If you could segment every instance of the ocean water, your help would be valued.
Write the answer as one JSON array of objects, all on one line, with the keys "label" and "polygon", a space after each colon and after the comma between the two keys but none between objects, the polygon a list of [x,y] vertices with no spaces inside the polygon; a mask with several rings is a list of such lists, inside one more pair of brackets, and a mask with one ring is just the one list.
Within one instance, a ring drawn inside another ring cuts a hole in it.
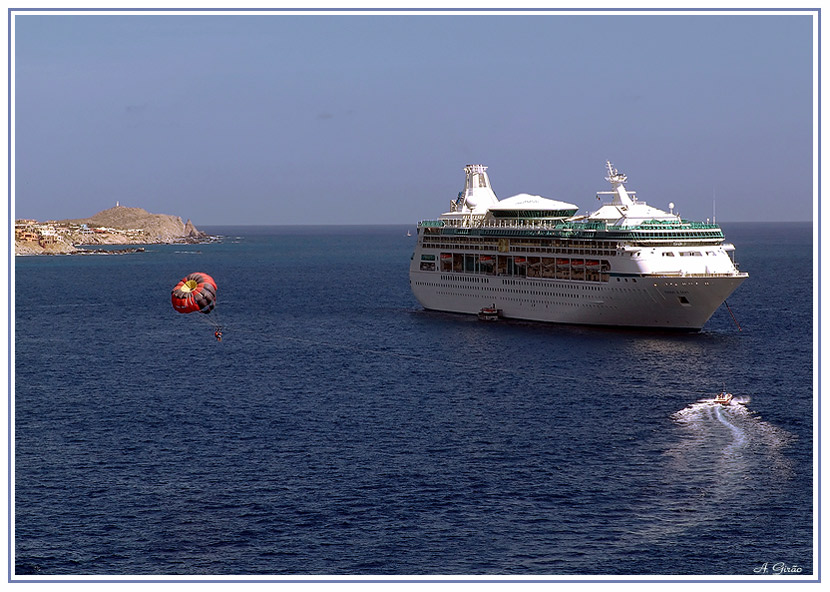
[{"label": "ocean water", "polygon": [[[152,246],[139,254],[15,258],[13,559],[16,577],[107,575],[475,575],[512,576],[634,575],[762,577],[763,565],[781,564],[813,574],[813,284],[812,233],[810,224],[723,224],[748,279],[728,301],[738,324],[722,306],[700,333],[665,333],[511,322],[483,323],[472,317],[423,311],[408,289],[408,266],[415,241],[403,227],[229,227],[206,229],[223,237],[221,244]],[[170,289],[193,270],[210,273],[218,283],[216,318],[225,330],[219,343],[206,316],[177,314],[170,305]],[[744,403],[721,409],[710,400],[724,385]]]}]

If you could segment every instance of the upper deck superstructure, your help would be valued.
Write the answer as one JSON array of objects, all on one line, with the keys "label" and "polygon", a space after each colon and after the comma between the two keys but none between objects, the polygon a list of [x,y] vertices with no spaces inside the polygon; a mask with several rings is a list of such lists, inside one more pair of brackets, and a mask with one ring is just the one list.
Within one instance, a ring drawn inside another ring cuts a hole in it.
[{"label": "upper deck superstructure", "polygon": [[465,189],[450,204],[450,209],[436,220],[421,221],[409,276],[414,294],[426,309],[473,313],[495,303],[504,316],[553,322],[700,329],[722,302],[748,275],[737,270],[732,257],[735,247],[724,242],[723,231],[715,224],[687,221],[675,214],[648,205],[625,187],[627,178],[606,162],[611,191],[599,192],[596,197],[610,196],[593,214],[579,216],[576,204],[523,193],[503,200],[496,198],[484,165],[467,165]]}]

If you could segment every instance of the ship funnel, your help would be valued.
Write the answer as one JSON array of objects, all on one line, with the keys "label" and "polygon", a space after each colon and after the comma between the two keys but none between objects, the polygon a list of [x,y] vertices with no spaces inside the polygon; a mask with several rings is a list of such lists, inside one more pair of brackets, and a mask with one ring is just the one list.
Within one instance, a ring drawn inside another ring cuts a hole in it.
[{"label": "ship funnel", "polygon": [[470,213],[485,213],[489,207],[498,203],[498,199],[492,189],[488,175],[486,171],[487,167],[483,165],[465,165],[466,181],[465,189],[463,193],[463,210]]}]

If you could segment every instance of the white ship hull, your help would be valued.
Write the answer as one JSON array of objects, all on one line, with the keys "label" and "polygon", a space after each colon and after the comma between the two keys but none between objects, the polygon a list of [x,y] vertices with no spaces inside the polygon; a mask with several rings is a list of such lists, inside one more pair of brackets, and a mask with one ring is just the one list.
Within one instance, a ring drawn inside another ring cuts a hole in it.
[{"label": "white ship hull", "polygon": [[413,269],[410,273],[411,290],[421,305],[427,310],[476,314],[484,307],[496,306],[505,318],[557,323],[690,330],[700,330],[726,298],[746,279],[745,275],[722,277],[660,277],[614,278],[609,282],[594,282],[538,279],[418,271]]},{"label": "white ship hull", "polygon": [[465,188],[437,220],[421,221],[410,268],[410,288],[424,309],[475,315],[487,307],[499,310],[499,317],[557,323],[688,330],[699,330],[748,275],[739,271],[733,259],[734,246],[725,242],[723,232],[715,223],[689,221],[644,203],[624,187],[627,177],[607,162],[608,180],[614,190],[597,194],[613,198],[589,215],[578,215],[577,205],[523,193],[500,201],[493,191],[484,165],[467,165]]}]

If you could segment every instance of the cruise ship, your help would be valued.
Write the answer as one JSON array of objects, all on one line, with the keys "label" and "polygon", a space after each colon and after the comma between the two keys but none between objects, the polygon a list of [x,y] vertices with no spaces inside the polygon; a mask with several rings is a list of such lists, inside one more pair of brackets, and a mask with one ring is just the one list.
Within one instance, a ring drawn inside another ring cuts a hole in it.
[{"label": "cruise ship", "polygon": [[611,190],[596,193],[602,204],[594,213],[579,215],[577,205],[525,193],[499,200],[491,187],[486,165],[466,165],[466,187],[450,204],[450,210],[433,220],[420,221],[410,268],[410,286],[417,300],[427,310],[475,314],[543,322],[698,331],[749,274],[739,271],[734,260],[734,245],[725,242],[721,228],[716,223],[688,221],[671,211],[666,212],[637,199],[636,192],[626,190],[627,177],[607,161],[606,166]]}]

